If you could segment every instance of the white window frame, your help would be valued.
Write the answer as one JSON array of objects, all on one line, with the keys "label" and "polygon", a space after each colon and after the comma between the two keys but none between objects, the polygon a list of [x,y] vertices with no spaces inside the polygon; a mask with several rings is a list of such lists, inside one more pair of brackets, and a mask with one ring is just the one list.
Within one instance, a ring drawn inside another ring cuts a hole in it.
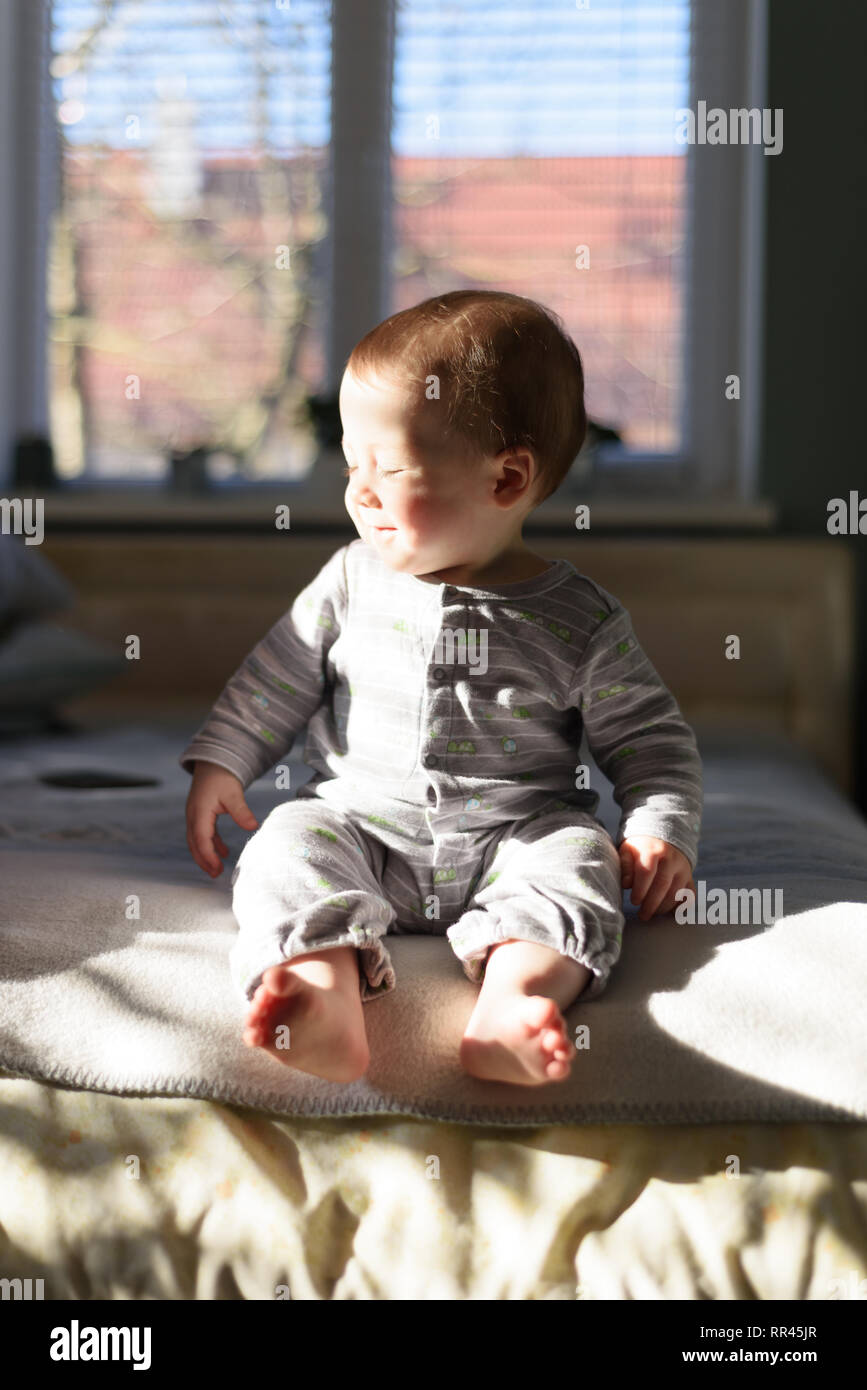
[{"label": "white window frame", "polygon": [[52,124],[46,118],[49,76],[48,10],[46,0],[0,0],[0,411],[1,481],[11,477],[13,443],[24,434],[49,435],[46,287],[48,236],[58,183],[57,145]]},{"label": "white window frame", "polygon": [[[694,144],[686,152],[692,164],[688,210],[683,451],[677,455],[601,452],[599,497],[670,496],[708,502],[755,501],[757,493],[758,448],[761,430],[765,160],[762,145],[716,146]],[[26,431],[48,435],[45,285],[47,233],[57,194],[57,145],[49,113],[48,0],[0,0],[0,357],[0,416],[6,430],[0,476],[8,477],[12,441]],[[390,311],[390,125],[396,0],[332,0],[332,136],[326,198],[329,214],[325,253],[330,274],[327,288],[325,392],[337,393],[346,358],[357,340]],[[695,112],[699,98],[726,110],[767,106],[767,0],[692,0],[690,107]],[[741,400],[726,400],[724,381],[733,372],[740,378]],[[346,520],[335,497],[335,521]]]},{"label": "white window frame", "polygon": [[[687,403],[684,436],[694,464],[695,494],[706,498],[751,500],[757,496],[763,387],[765,181],[767,160],[784,155],[766,155],[760,144],[739,146],[696,145],[689,148],[694,160],[687,240],[693,262],[688,272],[685,399]],[[726,110],[767,107],[767,0],[695,0],[689,108],[695,111],[699,98]],[[721,14],[727,19],[721,46],[711,53],[705,25],[711,12],[718,33]],[[740,377],[740,402],[725,399],[724,382],[731,373]]]}]

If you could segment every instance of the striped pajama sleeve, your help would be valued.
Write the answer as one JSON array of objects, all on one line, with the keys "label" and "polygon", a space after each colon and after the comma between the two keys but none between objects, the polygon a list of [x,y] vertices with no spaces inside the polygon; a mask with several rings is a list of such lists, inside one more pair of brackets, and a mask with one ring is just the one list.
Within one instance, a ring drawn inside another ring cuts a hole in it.
[{"label": "striped pajama sleeve", "polygon": [[286,754],[315,711],[323,702],[327,688],[327,655],[341,629],[347,606],[345,547],[335,553],[297,597],[289,610],[277,621],[244,660],[226,684],[209,715],[179,759],[181,766],[191,773],[196,759],[216,764],[235,774],[245,789]]},{"label": "striped pajama sleeve", "polygon": [[581,713],[589,747],[601,771],[613,782],[613,797],[622,811],[615,844],[637,834],[657,837],[673,845],[685,855],[694,870],[697,859],[702,809],[701,763],[695,735],[682,716],[676,700],[661,679],[635,637],[629,613],[606,594],[612,608],[587,645],[573,677],[573,700]]}]

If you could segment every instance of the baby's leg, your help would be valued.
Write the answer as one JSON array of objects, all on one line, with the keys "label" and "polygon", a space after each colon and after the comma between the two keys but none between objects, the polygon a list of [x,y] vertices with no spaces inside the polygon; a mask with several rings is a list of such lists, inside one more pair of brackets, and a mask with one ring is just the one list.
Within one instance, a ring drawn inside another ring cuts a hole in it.
[{"label": "baby's leg", "polygon": [[447,935],[469,978],[478,981],[485,970],[482,988],[459,1050],[464,1069],[481,1078],[530,1085],[565,1080],[574,1058],[562,1014],[578,997],[597,998],[620,954],[623,920],[619,856],[607,831],[593,817],[568,808],[513,825],[500,839],[478,891]]},{"label": "baby's leg", "polygon": [[493,945],[488,955],[484,979],[474,1011],[468,1023],[460,1047],[461,1064],[468,1073],[483,1079],[525,1084],[540,1084],[568,1077],[574,1055],[562,1014],[578,997],[593,973],[585,966],[538,942],[512,939]]},{"label": "baby's leg", "polygon": [[370,1057],[362,1011],[357,950],[347,946],[300,956],[267,969],[253,998],[243,1037],[245,1045],[262,1047],[276,1060],[301,1071],[332,1081],[347,1082],[360,1078],[368,1068]]},{"label": "baby's leg", "polygon": [[261,1047],[282,1064],[328,1080],[345,1082],[360,1078],[370,1062],[362,1009],[364,1001],[393,989],[396,981],[384,940],[395,912],[380,889],[382,850],[343,815],[311,798],[299,798],[274,810],[243,849],[233,876],[233,909],[241,931],[229,955],[235,984],[250,1006],[243,1038],[247,1045]]}]

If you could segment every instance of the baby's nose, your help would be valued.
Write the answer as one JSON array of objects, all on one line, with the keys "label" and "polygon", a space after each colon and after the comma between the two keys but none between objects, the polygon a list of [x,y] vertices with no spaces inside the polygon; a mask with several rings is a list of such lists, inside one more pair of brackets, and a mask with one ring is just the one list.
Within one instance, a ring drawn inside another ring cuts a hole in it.
[{"label": "baby's nose", "polygon": [[360,482],[350,486],[350,498],[356,505],[373,506],[378,506],[378,500],[373,489],[367,484]]}]

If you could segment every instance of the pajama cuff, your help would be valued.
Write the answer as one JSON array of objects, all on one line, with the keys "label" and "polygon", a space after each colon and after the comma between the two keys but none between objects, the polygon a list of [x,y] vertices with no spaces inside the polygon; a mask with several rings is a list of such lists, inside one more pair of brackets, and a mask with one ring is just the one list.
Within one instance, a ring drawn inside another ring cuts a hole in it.
[{"label": "pajama cuff", "polygon": [[359,926],[339,934],[329,940],[317,941],[312,947],[310,943],[297,943],[297,950],[286,950],[275,960],[272,947],[268,951],[261,949],[253,953],[239,940],[230,952],[231,976],[237,991],[248,1001],[252,1000],[266,970],[296,957],[348,945],[358,949],[361,1002],[382,996],[395,988],[396,978],[389,954],[380,935],[381,929],[366,929]]},{"label": "pajama cuff", "polygon": [[622,823],[615,840],[615,847],[619,850],[622,841],[633,836],[649,836],[660,839],[680,850],[689,862],[691,873],[695,869],[698,858],[698,830],[700,822],[693,822],[694,834],[687,830],[682,819],[657,815],[652,816],[634,812]]},{"label": "pajama cuff", "polygon": [[512,939],[532,941],[556,950],[592,972],[591,977],[575,1002],[587,1002],[604,992],[613,965],[619,956],[619,942],[613,952],[609,943],[605,952],[595,959],[588,957],[576,937],[568,936],[562,946],[555,944],[543,933],[533,927],[514,923],[504,926],[482,913],[485,920],[470,922],[471,913],[466,913],[460,922],[447,929],[447,937],[469,980],[479,985],[484,978],[487,953],[491,946]]}]

